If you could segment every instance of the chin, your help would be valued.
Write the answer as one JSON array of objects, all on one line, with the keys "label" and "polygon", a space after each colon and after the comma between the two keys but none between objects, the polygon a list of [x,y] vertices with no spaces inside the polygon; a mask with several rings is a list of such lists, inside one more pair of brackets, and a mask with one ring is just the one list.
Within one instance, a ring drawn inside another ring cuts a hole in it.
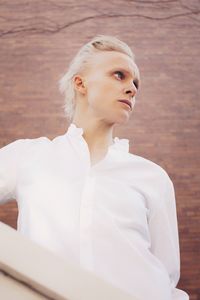
[{"label": "chin", "polygon": [[131,114],[126,111],[120,111],[120,112],[118,111],[117,113],[113,111],[112,115],[110,115],[110,114],[103,118],[108,124],[113,124],[111,125],[118,124],[127,124],[129,122],[131,115]]},{"label": "chin", "polygon": [[112,118],[112,122],[116,124],[127,124],[129,122],[130,116],[127,116],[123,115],[122,117],[122,115],[115,118]]}]

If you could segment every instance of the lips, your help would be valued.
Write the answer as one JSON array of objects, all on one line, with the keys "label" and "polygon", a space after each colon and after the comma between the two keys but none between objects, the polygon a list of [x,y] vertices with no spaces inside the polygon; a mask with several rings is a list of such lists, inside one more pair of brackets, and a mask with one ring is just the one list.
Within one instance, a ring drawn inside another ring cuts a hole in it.
[{"label": "lips", "polygon": [[132,104],[130,100],[123,99],[118,101],[121,102],[125,103],[129,105],[132,111]]}]

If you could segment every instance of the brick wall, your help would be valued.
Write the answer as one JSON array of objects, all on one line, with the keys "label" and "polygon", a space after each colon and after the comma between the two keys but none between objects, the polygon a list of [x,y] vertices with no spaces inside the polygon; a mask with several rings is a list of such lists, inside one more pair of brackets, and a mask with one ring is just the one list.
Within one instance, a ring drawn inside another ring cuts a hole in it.
[{"label": "brick wall", "polygon": [[[106,34],[115,35],[129,44],[135,53],[137,63],[140,69],[142,82],[134,112],[130,121],[125,126],[116,128],[115,136],[130,138],[130,152],[147,158],[161,165],[168,172],[174,183],[176,193],[179,228],[181,257],[181,278],[177,286],[189,292],[191,300],[197,300],[200,296],[200,283],[198,278],[200,266],[199,254],[200,250],[199,230],[200,226],[200,214],[199,197],[200,193],[199,176],[200,159],[199,155],[200,145],[199,132],[200,126],[199,77],[200,61],[199,57],[200,49],[199,41],[200,27],[200,6],[198,1],[178,1],[174,0],[152,1],[117,1],[113,2],[89,0],[76,2],[70,1],[17,1],[8,2],[4,1],[0,4],[0,69],[0,84],[1,88],[0,101],[0,147],[20,138],[33,138],[41,136],[53,137],[64,133],[68,126],[62,109],[63,101],[57,89],[57,80],[66,69],[69,62],[81,45],[97,34]],[[11,202],[0,207],[0,220],[16,228],[17,208],[15,202]]]}]

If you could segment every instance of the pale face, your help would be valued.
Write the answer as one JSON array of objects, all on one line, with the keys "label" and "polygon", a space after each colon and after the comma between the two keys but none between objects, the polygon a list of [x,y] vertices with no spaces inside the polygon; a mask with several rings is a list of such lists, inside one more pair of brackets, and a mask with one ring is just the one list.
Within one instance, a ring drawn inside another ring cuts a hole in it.
[{"label": "pale face", "polygon": [[[81,78],[83,79],[84,87],[79,90],[84,97],[85,102],[84,113],[90,118],[94,117],[100,120],[104,120],[109,123],[126,123],[132,114],[135,101],[135,97],[137,92],[140,79],[139,76],[139,71],[137,66],[129,56],[119,52],[113,51],[105,51],[95,54],[88,69],[85,72]],[[132,109],[126,104],[119,101],[120,100],[129,100],[132,105]]]}]

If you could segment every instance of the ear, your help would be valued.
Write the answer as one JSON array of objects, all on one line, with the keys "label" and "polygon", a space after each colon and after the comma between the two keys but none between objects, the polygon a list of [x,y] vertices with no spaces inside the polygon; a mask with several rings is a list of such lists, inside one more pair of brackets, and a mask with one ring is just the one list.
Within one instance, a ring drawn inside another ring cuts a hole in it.
[{"label": "ear", "polygon": [[73,81],[75,90],[82,94],[83,96],[86,92],[86,87],[84,79],[84,77],[78,74],[74,76]]}]

